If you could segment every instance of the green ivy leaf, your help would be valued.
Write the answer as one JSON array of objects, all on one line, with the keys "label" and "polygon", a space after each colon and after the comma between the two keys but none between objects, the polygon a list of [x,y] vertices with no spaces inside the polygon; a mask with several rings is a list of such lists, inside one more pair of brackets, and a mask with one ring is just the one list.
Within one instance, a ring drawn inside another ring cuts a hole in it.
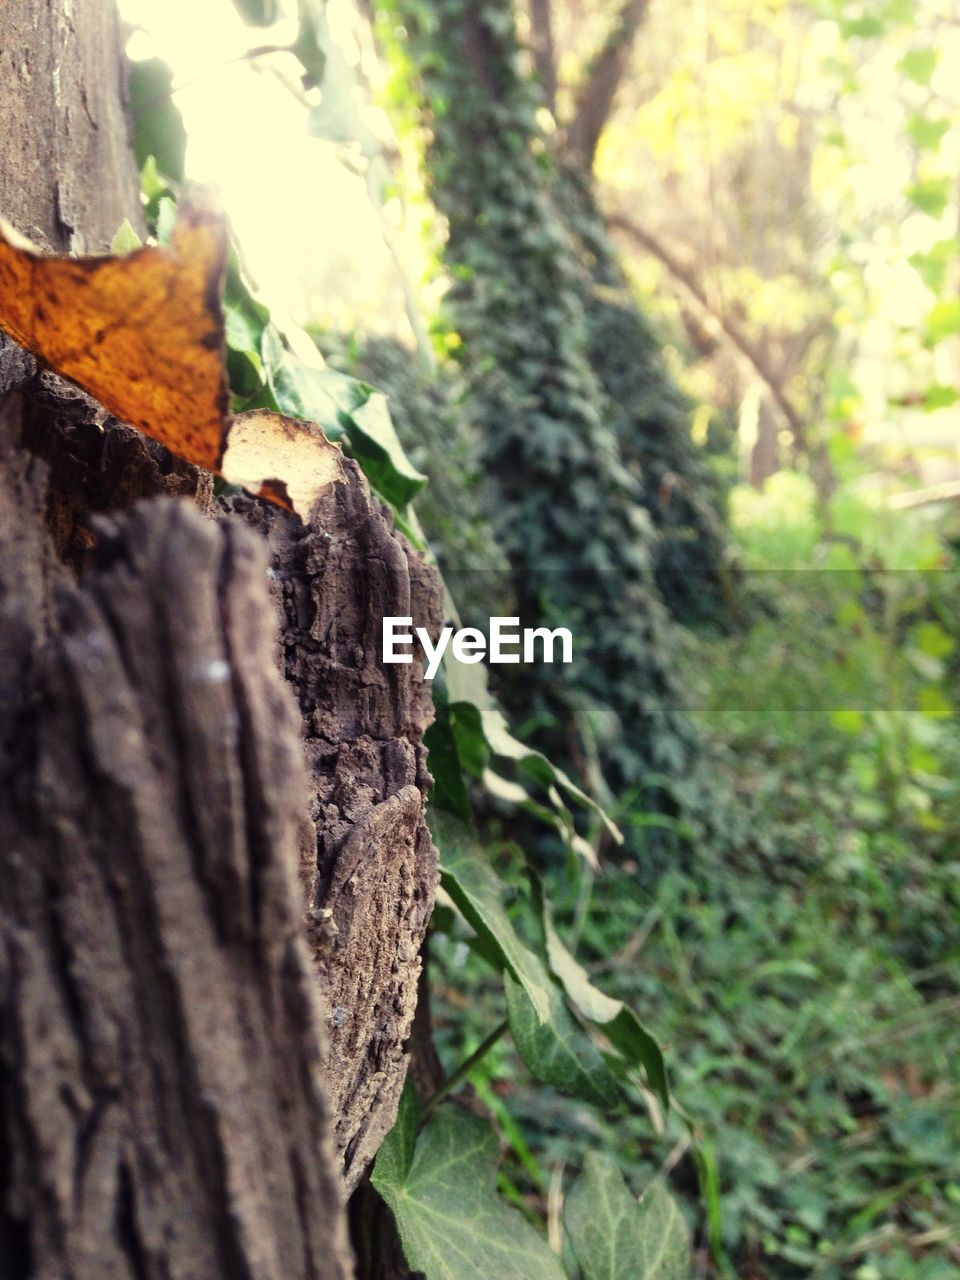
[{"label": "green ivy leaf", "polygon": [[670,1104],[668,1079],[662,1051],[656,1040],[644,1026],[634,1011],[620,1001],[608,996],[592,984],[588,974],[564,945],[555,930],[539,877],[533,875],[531,879],[535,904],[540,918],[550,970],[559,981],[575,1008],[605,1036],[616,1050],[627,1069],[642,1069],[650,1086],[667,1108]]},{"label": "green ivy leaf", "polygon": [[503,975],[510,1029],[517,1049],[525,1065],[534,1077],[563,1093],[609,1112],[620,1108],[625,1100],[619,1083],[591,1038],[570,1014],[557,987],[549,983],[549,1017],[540,1021],[524,988],[505,971]]},{"label": "green ivy leaf", "polygon": [[504,886],[494,871],[470,828],[450,816],[432,811],[430,827],[439,851],[443,885],[472,928],[493,948],[503,966],[525,989],[537,1023],[550,1019],[553,1002],[553,985],[543,964],[517,934],[504,906]]},{"label": "green ivy leaf", "polygon": [[405,454],[389,412],[387,398],[382,393],[370,389],[366,400],[348,415],[348,431],[351,453],[360,461],[364,471],[377,491],[395,506],[403,508],[426,483],[426,477],[414,468]]},{"label": "green ivy leaf", "polygon": [[878,37],[884,33],[885,25],[879,18],[873,15],[865,15],[846,21],[842,25],[842,32],[845,38],[857,37],[865,39]]},{"label": "green ivy leaf", "polygon": [[400,512],[427,480],[407,459],[390,417],[386,396],[336,369],[308,364],[289,349],[277,327],[271,322],[269,309],[255,298],[245,278],[236,249],[230,250],[224,299],[226,338],[231,389],[246,409],[268,408],[286,415],[317,423],[331,441],[342,440],[348,453],[357,459],[375,491]]},{"label": "green ivy leaf", "polygon": [[946,658],[955,650],[957,643],[939,623],[930,621],[918,623],[912,632],[914,641],[923,653],[938,658]]},{"label": "green ivy leaf", "polygon": [[652,1182],[639,1203],[632,1196],[615,1161],[609,1157],[588,1152],[583,1173],[565,1198],[564,1221],[584,1280],[687,1280],[692,1272],[688,1229],[676,1202],[660,1180]]},{"label": "green ivy leaf", "polygon": [[927,318],[927,339],[931,344],[935,344],[952,335],[960,332],[960,301],[948,301],[936,304],[931,310]]},{"label": "green ivy leaf", "polygon": [[465,783],[458,750],[450,723],[448,706],[435,706],[435,719],[424,735],[424,743],[429,753],[430,769],[434,782],[430,797],[432,811],[442,810],[449,812],[465,822],[470,822],[472,812],[470,799]]},{"label": "green ivy leaf", "polygon": [[563,1268],[546,1243],[518,1211],[505,1204],[495,1190],[499,1142],[488,1123],[451,1105],[440,1109],[427,1123],[410,1151],[411,1105],[408,1097],[405,1111],[380,1148],[371,1181],[394,1215],[407,1263],[430,1280],[541,1280],[565,1280]]},{"label": "green ivy leaf", "polygon": [[142,246],[142,241],[129,220],[125,218],[111,240],[110,248],[112,253],[119,256],[125,255],[135,251]]},{"label": "green ivy leaf", "polygon": [[909,261],[929,289],[935,294],[939,293],[944,284],[949,263],[957,255],[958,247],[955,238],[947,237],[937,242],[927,253],[917,253],[910,256]]},{"label": "green ivy leaf", "polygon": [[386,396],[335,368],[310,366],[288,350],[275,326],[269,325],[262,331],[261,350],[268,392],[272,403],[262,407],[275,407],[283,414],[318,423],[330,440],[342,440],[349,455],[356,458],[377,493],[396,508],[402,509],[426,482],[426,478],[412,466],[402,447],[389,414]]},{"label": "green ivy leaf", "polygon": [[385,1181],[400,1185],[405,1181],[413,1162],[419,1122],[419,1104],[409,1074],[405,1081],[394,1125],[381,1145],[376,1160],[377,1173]]},{"label": "green ivy leaf", "polygon": [[[553,793],[554,805],[565,827],[567,840],[589,861],[595,861],[593,850],[576,836],[570,816],[557,793],[563,792],[596,815],[618,844],[622,843],[622,834],[599,805],[541,753],[516,739],[510,732],[504,715],[496,705],[488,690],[486,669],[482,666],[453,663],[446,673],[447,698],[462,735],[479,740],[493,755],[514,761],[522,771]],[[478,754],[485,762],[484,752]]]},{"label": "green ivy leaf", "polygon": [[934,120],[918,113],[911,116],[907,126],[907,130],[920,150],[937,150],[944,136],[950,128],[950,123],[946,120]]},{"label": "green ivy leaf", "polygon": [[928,388],[924,396],[923,407],[926,413],[953,406],[960,398],[960,393],[954,387],[943,384],[936,384]]},{"label": "green ivy leaf", "polygon": [[182,180],[186,143],[186,134],[181,115],[172,98],[172,73],[169,65],[158,57],[129,63],[129,88],[134,147],[138,167],[142,169],[150,156],[154,157],[156,168],[167,177],[178,182]]}]

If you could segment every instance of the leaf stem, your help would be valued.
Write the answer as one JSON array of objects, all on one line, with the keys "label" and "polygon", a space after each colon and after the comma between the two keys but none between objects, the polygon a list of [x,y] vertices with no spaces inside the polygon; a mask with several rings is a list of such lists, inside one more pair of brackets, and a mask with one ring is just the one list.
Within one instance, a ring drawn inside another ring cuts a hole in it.
[{"label": "leaf stem", "polygon": [[470,1075],[473,1070],[506,1032],[509,1025],[507,1020],[502,1020],[484,1039],[480,1044],[438,1087],[436,1091],[423,1106],[421,1112],[421,1119],[425,1120],[438,1104],[463,1081]]}]

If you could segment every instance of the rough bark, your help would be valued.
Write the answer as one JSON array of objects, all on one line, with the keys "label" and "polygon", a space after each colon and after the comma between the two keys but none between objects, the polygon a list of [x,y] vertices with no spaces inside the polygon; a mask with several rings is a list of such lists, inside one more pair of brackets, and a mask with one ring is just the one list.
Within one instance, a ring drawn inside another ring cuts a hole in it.
[{"label": "rough bark", "polygon": [[[57,595],[54,637],[36,659],[30,699],[12,737],[0,831],[7,862],[0,880],[0,993],[4,1011],[0,1058],[5,1185],[1,1215],[9,1280],[19,1277],[346,1277],[350,1272],[324,1087],[320,1009],[301,920],[294,851],[305,788],[296,712],[275,667],[263,552],[245,530],[211,524],[187,505],[151,502],[100,536],[101,567]],[[14,427],[16,404],[7,403],[6,428]]]},{"label": "rough bark", "polygon": [[0,90],[3,102],[4,139],[0,140],[0,213],[36,242],[53,249],[86,252],[106,247],[126,216],[139,229],[142,219],[136,171],[131,161],[126,113],[126,84],[115,5],[99,0],[6,0],[0,7]]},{"label": "rough bark", "polygon": [[[428,780],[422,736],[432,711],[419,666],[379,666],[379,618],[408,613],[431,630],[440,623],[436,576],[394,531],[352,462],[307,527],[278,510],[241,498],[222,530],[165,502],[146,505],[131,533],[103,535],[94,513],[124,509],[146,494],[186,495],[209,516],[215,513],[208,478],[107,416],[88,398],[49,374],[30,377],[31,361],[10,347],[0,369],[26,382],[4,397],[0,454],[0,720],[5,806],[0,812],[1,877],[0,932],[5,963],[0,995],[4,1028],[35,1020],[9,955],[50,953],[40,1004],[60,1001],[71,1019],[53,1038],[76,1041],[60,1068],[65,1085],[104,1020],[121,1021],[123,1081],[116,1061],[72,1085],[96,1112],[105,1088],[120,1130],[109,1149],[117,1165],[94,1214],[78,1217],[78,1197],[54,1203],[47,1223],[38,1199],[45,1183],[58,1184],[54,1154],[19,1119],[47,1113],[45,1070],[34,1087],[20,1036],[0,1040],[4,1161],[19,1172],[0,1192],[0,1242],[34,1262],[36,1275],[139,1275],[121,1269],[126,1209],[108,1213],[102,1198],[145,1194],[206,1232],[199,1204],[224,1201],[236,1227],[209,1257],[182,1235],[183,1255],[150,1251],[162,1226],[146,1212],[142,1252],[163,1275],[329,1277],[345,1274],[338,1165],[348,1188],[356,1184],[393,1121],[406,1069],[423,938],[436,889],[436,858],[422,812]],[[73,905],[73,885],[112,885],[117,878],[139,885],[171,882],[193,898],[186,928],[162,933],[153,907],[147,930],[124,895],[88,890],[83,910]],[[197,672],[216,681],[237,664],[236,654],[272,712],[251,718],[244,702],[227,699],[215,715],[198,697]],[[251,1160],[248,1133],[269,1189],[285,1182],[282,1139],[301,1180],[277,1200],[231,1201],[230,1160]],[[202,977],[167,1000],[184,1021],[171,1032],[171,1014],[142,1024],[135,1004],[116,1014],[112,996],[95,985],[100,968],[159,1014],[173,969]],[[243,935],[259,857],[268,883],[303,882],[252,936]],[[269,537],[273,601],[263,573],[231,568],[240,517]],[[221,1159],[182,1166],[184,1136],[222,1146]],[[88,972],[90,1006],[78,1009],[68,978],[77,963]],[[324,1249],[303,1233],[298,1197],[305,1186]],[[292,685],[302,714],[299,730],[277,691],[279,667]],[[236,1251],[247,1237],[267,1253],[242,1273]],[[145,1104],[140,1098],[138,1059],[161,1075]],[[259,848],[242,844],[250,814],[268,824]],[[248,1084],[218,1093],[204,1082],[222,1070]],[[245,1031],[231,1046],[201,1010]],[[100,648],[110,648],[116,670],[83,666]],[[297,924],[315,953],[306,987]],[[133,968],[125,939],[142,935],[151,940]],[[211,1099],[231,1092],[231,1109],[223,1121]],[[69,1150],[71,1134],[55,1110],[51,1120]],[[52,701],[58,717],[50,726],[36,711]],[[334,1160],[323,1132],[329,1123],[341,1155]],[[24,888],[22,860],[41,869]],[[114,825],[80,821],[106,809]],[[172,1110],[180,1119],[155,1128],[154,1117]],[[123,663],[137,665],[121,698]],[[299,789],[305,739],[310,775]],[[74,732],[63,727],[68,713],[81,718]],[[72,1132],[86,1131],[79,1107]],[[203,994],[221,969],[210,1003]],[[101,762],[90,743],[114,754]],[[328,998],[319,1022],[317,991]]]},{"label": "rough bark", "polygon": [[420,664],[383,666],[379,660],[383,616],[408,616],[435,635],[443,623],[437,576],[393,529],[387,511],[373,502],[357,466],[345,462],[346,484],[333,486],[319,502],[308,528],[302,529],[283,515],[242,499],[250,520],[268,526],[282,618],[283,668],[299,699],[311,781],[313,832],[302,862],[311,917],[311,934],[328,1011],[329,1083],[347,1186],[355,1186],[393,1121],[406,1072],[407,1045],[416,1008],[419,956],[437,884],[437,858],[424,817],[424,796],[430,783],[421,736],[433,717],[429,687],[422,679]]},{"label": "rough bark", "polygon": [[[4,1280],[121,1277],[173,1280],[336,1280],[351,1273],[342,1202],[392,1122],[407,1063],[422,940],[436,885],[436,858],[423,818],[430,699],[418,665],[379,669],[379,616],[412,612],[422,626],[438,621],[437,579],[396,533],[353,464],[308,525],[247,499],[230,512],[214,502],[210,477],[178,462],[0,337],[0,1275]],[[14,2],[0,12],[0,48],[7,130],[0,142],[0,208],[26,233],[57,249],[101,246],[139,205],[122,122],[114,8],[94,0]]]}]

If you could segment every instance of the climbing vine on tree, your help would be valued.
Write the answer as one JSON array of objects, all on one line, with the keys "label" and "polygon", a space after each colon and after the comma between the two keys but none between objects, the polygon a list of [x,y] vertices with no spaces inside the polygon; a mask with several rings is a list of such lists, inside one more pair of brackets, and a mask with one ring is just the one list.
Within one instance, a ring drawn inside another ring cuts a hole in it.
[{"label": "climbing vine on tree", "polygon": [[510,563],[518,610],[525,619],[569,625],[582,640],[570,673],[526,680],[504,693],[514,713],[539,725],[539,739],[570,760],[592,755],[610,788],[644,793],[649,803],[677,811],[669,780],[689,775],[697,749],[672,669],[670,623],[654,577],[656,534],[644,505],[643,482],[627,463],[612,424],[616,413],[592,364],[581,266],[554,194],[555,168],[539,119],[540,91],[522,67],[513,6],[505,0],[427,4],[392,0],[377,7],[381,39],[393,67],[395,101],[421,135],[430,194],[447,227],[442,260],[452,283],[444,299],[445,322],[458,339],[456,350],[468,388],[465,408],[476,428],[483,468],[494,489],[493,527]]}]

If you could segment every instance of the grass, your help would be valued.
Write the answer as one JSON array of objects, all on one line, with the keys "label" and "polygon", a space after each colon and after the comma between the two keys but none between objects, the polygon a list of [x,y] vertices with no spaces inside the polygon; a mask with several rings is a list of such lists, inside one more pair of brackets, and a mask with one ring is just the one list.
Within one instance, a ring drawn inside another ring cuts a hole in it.
[{"label": "grass", "polygon": [[[903,568],[902,545],[878,534],[861,511],[853,552],[782,526],[783,514],[754,510],[745,541],[746,556],[762,569],[764,548],[780,561],[821,555],[830,571],[760,574],[759,589],[772,606],[746,633],[691,639],[687,670],[702,673],[697,698],[704,731],[714,743],[721,842],[696,850],[645,888],[635,866],[611,867],[585,892],[560,869],[548,875],[559,922],[605,990],[631,1003],[666,1045],[679,1107],[665,1121],[643,1104],[627,1116],[606,1117],[530,1083],[506,1038],[472,1078],[514,1125],[506,1177],[543,1210],[577,1169],[585,1145],[616,1151],[635,1190],[665,1171],[696,1227],[698,1273],[766,1280],[949,1280],[960,1273],[960,735],[955,705],[960,584],[944,543],[915,530],[912,545],[930,558],[915,569]],[[441,941],[436,961],[442,1048],[454,1064],[503,1016],[501,1000],[464,947]],[[469,1010],[445,1021],[442,987],[471,992]],[[715,1161],[720,1200],[704,1200],[704,1156]],[[765,518],[780,520],[778,540],[763,540]],[[710,1207],[715,1215],[713,1257],[707,1243]]]}]

